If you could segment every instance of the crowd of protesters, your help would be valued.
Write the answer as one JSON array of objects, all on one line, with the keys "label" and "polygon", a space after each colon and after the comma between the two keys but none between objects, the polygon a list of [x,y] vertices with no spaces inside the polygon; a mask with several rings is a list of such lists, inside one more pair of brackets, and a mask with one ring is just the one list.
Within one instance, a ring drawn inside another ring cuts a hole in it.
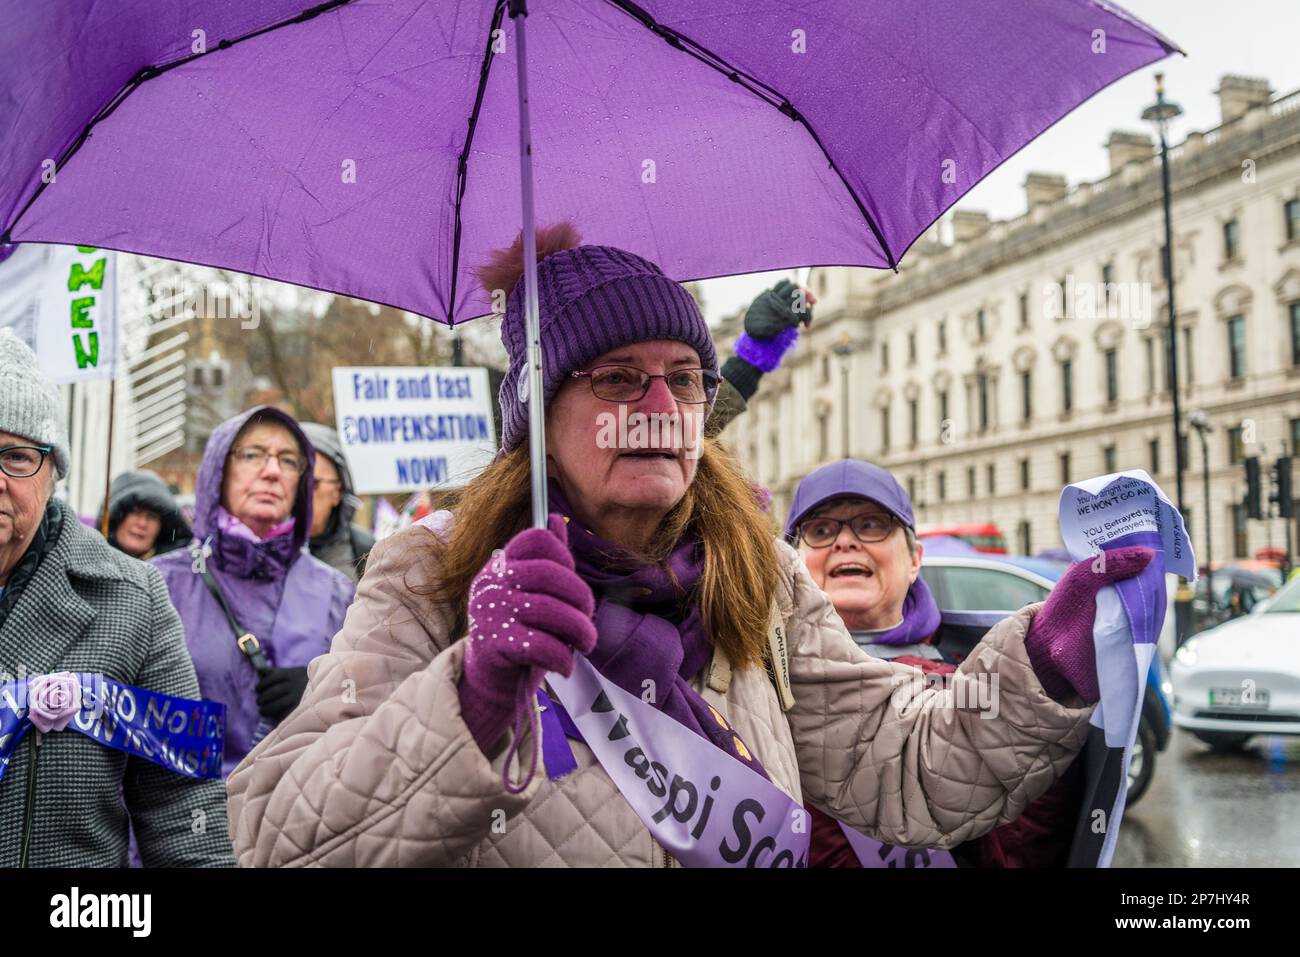
[{"label": "crowd of protesters", "polygon": [[[163,479],[148,470],[117,475],[91,530],[52,495],[69,457],[57,393],[18,338],[0,333],[0,661],[14,694],[0,788],[0,860],[11,866],[124,866],[132,839],[143,865],[674,865],[568,717],[543,741],[539,713],[563,711],[545,677],[572,673],[580,655],[602,679],[638,697],[651,682],[650,706],[687,729],[711,760],[738,762],[812,814],[811,866],[858,866],[845,828],[894,845],[948,849],[963,866],[1060,866],[1080,809],[1075,766],[1098,694],[1091,636],[1095,593],[1103,584],[1138,573],[1151,554],[1138,548],[1113,554],[1101,577],[1076,564],[1045,604],[1027,607],[960,652],[942,642],[940,614],[924,583],[911,503],[889,472],[865,462],[837,462],[809,475],[797,489],[783,535],[776,535],[766,498],[718,437],[811,322],[812,296],[787,281],[755,299],[734,352],[721,364],[696,302],[652,262],[614,247],[584,245],[568,225],[540,231],[538,249],[551,521],[531,529],[527,406],[518,397],[526,359],[519,241],[484,267],[483,287],[512,289],[501,328],[510,366],[501,387],[501,452],[485,471],[418,521],[379,543],[354,521],[359,504],[337,434],[268,405],[246,410],[213,430],[194,479],[192,528]],[[91,674],[140,693],[224,705],[224,737],[209,774],[120,749],[83,727]],[[708,413],[703,450],[600,448],[595,440],[597,415],[621,403],[643,413]],[[957,709],[933,686],[899,682],[914,671],[998,679],[999,720]]]}]

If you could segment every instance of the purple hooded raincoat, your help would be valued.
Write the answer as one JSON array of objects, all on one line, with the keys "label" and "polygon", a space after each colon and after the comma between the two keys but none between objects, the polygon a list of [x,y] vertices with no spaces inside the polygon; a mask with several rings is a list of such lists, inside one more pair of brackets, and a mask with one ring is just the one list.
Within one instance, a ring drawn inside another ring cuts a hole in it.
[{"label": "purple hooded raincoat", "polygon": [[[271,667],[304,666],[328,650],[355,592],[355,586],[347,577],[312,557],[304,548],[311,524],[312,480],[315,452],[295,420],[275,407],[260,406],[225,421],[211,435],[196,477],[194,539],[208,546],[207,564],[241,626],[256,635]],[[257,674],[238,646],[226,617],[197,571],[191,549],[179,549],[152,560],[162,574],[182,622],[203,698],[224,702],[228,706],[223,775],[228,775],[251,748],[253,734],[260,720],[256,704]],[[291,431],[307,455],[307,470],[294,503],[291,544],[275,538],[258,543],[221,533],[217,521],[225,464],[237,433],[256,414],[279,421]]]}]

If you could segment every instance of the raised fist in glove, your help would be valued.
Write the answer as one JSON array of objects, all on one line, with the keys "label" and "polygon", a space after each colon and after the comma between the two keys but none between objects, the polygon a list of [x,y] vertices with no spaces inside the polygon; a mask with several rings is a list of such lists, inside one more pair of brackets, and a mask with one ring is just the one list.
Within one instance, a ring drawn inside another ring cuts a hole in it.
[{"label": "raised fist in glove", "polygon": [[1097,593],[1107,584],[1137,576],[1147,565],[1155,553],[1148,547],[1129,546],[1102,552],[1102,558],[1094,557],[1074,563],[1056,584],[1040,612],[1032,620],[1024,643],[1032,665],[1044,689],[1053,698],[1060,702],[1074,691],[1089,705],[1100,700],[1093,637]]},{"label": "raised fist in glove", "polygon": [[809,325],[812,320],[811,306],[815,301],[811,293],[787,279],[756,297],[747,310],[744,322],[744,332],[736,342],[735,354],[763,373],[770,372],[778,367],[783,356],[797,341],[799,324]]},{"label": "raised fist in glove", "polygon": [[471,583],[468,599],[468,637],[459,692],[462,714],[481,750],[487,753],[524,709],[532,708],[536,691],[548,671],[571,675],[575,650],[587,655],[595,646],[597,634],[592,619],[594,600],[589,586],[577,574],[567,543],[567,528],[560,515],[552,513],[546,529],[530,528],[519,533],[492,557]]}]

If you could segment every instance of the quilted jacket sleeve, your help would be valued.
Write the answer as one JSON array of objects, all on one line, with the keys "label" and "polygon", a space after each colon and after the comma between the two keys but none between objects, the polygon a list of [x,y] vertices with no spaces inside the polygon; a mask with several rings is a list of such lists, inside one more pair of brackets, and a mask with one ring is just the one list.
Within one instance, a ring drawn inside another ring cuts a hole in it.
[{"label": "quilted jacket sleeve", "polygon": [[1042,605],[1032,605],[992,629],[952,676],[927,681],[917,669],[872,658],[855,645],[825,594],[814,583],[796,554],[782,543],[783,560],[792,565],[792,614],[789,620],[791,681],[795,703],[788,715],[796,748],[805,800],[877,840],[903,846],[950,848],[1014,819],[1064,772],[1085,741],[1091,708],[1075,695],[1063,705],[1047,696],[1031,668],[1024,646],[1025,629]]},{"label": "quilted jacket sleeve", "polygon": [[[509,795],[501,785],[505,746],[493,760],[479,750],[461,716],[457,688],[462,665],[462,644],[451,642],[449,611],[419,597],[429,583],[428,530],[418,524],[375,546],[353,603],[329,653],[314,660],[309,667],[309,686],[302,703],[235,769],[228,782],[230,826],[240,866],[436,866],[453,864],[504,820],[519,812],[536,793],[542,774],[521,794]],[[524,759],[530,755],[531,743],[525,739],[518,751]],[[518,766],[511,766],[511,780],[522,779]]]}]

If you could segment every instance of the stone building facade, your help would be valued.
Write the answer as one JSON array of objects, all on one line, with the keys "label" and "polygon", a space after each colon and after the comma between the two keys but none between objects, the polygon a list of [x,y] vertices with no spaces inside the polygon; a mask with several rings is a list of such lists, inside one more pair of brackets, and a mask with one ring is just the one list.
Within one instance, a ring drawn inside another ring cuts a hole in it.
[{"label": "stone building facade", "polygon": [[[870,459],[891,469],[909,490],[923,526],[985,521],[999,524],[1012,551],[1033,553],[1059,545],[1056,507],[1063,484],[1118,469],[1144,468],[1175,498],[1174,435],[1167,355],[1167,287],[1163,274],[1163,222],[1160,165],[1149,134],[1117,130],[1109,139],[1110,175],[1070,189],[1062,176],[1033,172],[1026,180],[1027,211],[1013,220],[992,223],[984,213],[960,208],[951,216],[951,241],[929,236],[910,249],[897,273],[838,267],[812,270],[816,320],[782,370],[766,378],[749,409],[723,436],[771,493],[781,521],[797,480],[822,463],[846,456]],[[1201,408],[1209,417],[1210,520],[1216,561],[1283,544],[1284,523],[1247,521],[1240,506],[1244,455],[1260,455],[1267,472],[1276,456],[1300,445],[1300,91],[1274,98],[1265,80],[1225,75],[1219,88],[1222,124],[1171,147],[1179,389],[1186,432],[1188,413]],[[1185,444],[1184,498],[1199,555],[1204,549],[1205,500],[1200,439],[1194,432]],[[740,331],[737,316],[717,330],[724,345]]]}]

